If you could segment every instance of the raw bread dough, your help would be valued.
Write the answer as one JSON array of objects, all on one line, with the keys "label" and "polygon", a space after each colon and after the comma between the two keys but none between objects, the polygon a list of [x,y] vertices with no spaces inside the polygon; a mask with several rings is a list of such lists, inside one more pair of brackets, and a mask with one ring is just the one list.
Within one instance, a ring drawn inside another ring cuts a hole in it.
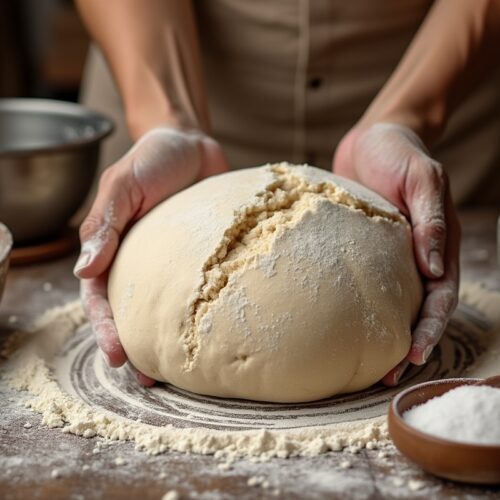
[{"label": "raw bread dough", "polygon": [[379,379],[408,354],[411,323],[416,319],[422,299],[422,287],[414,260],[410,227],[394,206],[362,186],[317,168],[280,164],[231,172],[207,179],[162,202],[131,229],[121,246],[111,270],[108,293],[121,341],[133,365],[150,377],[201,394],[278,402],[303,402],[367,388]]}]

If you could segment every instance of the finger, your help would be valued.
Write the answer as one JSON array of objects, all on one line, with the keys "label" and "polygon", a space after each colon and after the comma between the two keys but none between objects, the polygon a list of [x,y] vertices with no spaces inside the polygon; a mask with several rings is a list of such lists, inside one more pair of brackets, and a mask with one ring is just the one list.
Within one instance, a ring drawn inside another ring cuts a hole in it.
[{"label": "finger", "polygon": [[136,376],[139,383],[141,385],[145,387],[149,387],[153,386],[156,382],[155,380],[140,372],[139,373],[138,371]]},{"label": "finger", "polygon": [[447,324],[457,304],[458,286],[456,282],[452,281],[445,281],[438,284],[436,288],[429,293],[425,300],[423,308],[422,316],[417,324],[413,334],[412,346],[407,358],[412,363],[418,365],[426,364],[433,350],[440,340],[445,330]]},{"label": "finger", "polygon": [[390,387],[398,385],[399,381],[409,365],[409,362],[406,358],[402,361],[394,368],[387,374],[385,375],[381,381],[383,384]]},{"label": "finger", "polygon": [[456,306],[457,288],[456,284],[451,281],[447,280],[438,284],[435,289],[430,292],[426,298],[424,304],[421,317],[414,331],[413,336],[412,346],[407,359],[412,363],[418,365],[424,364],[441,338],[447,323],[452,313]]},{"label": "finger", "polygon": [[421,152],[408,170],[404,185],[403,199],[408,208],[412,226],[415,253],[418,266],[423,275],[429,278],[438,278],[444,275],[444,256],[446,245],[447,231],[445,213],[445,200],[447,188],[447,179],[440,164],[432,160]]},{"label": "finger", "polygon": [[412,346],[407,357],[410,362],[417,365],[421,365],[427,362],[434,348],[438,343],[441,338],[454,305],[454,293],[450,285],[445,284],[432,291],[426,298],[424,304],[422,316],[417,324],[413,334]]},{"label": "finger", "polygon": [[101,177],[96,198],[89,213],[80,228],[81,252],[74,269],[75,275],[80,278],[92,278],[98,276],[106,271],[113,259],[119,244],[121,234],[129,222],[140,208],[143,197],[142,192],[133,181],[133,177],[125,162],[128,161],[126,156],[121,163],[116,164],[104,171]]},{"label": "finger", "polygon": [[444,264],[443,259],[446,246],[446,224],[444,202],[446,191],[446,180],[441,166],[427,157],[424,158],[418,171],[414,168],[411,175],[413,179],[409,181],[408,196],[406,200],[411,217],[416,258],[420,270],[427,278],[440,278],[444,272]]},{"label": "finger", "polygon": [[413,334],[413,340],[408,359],[411,363],[419,365],[424,364],[428,359],[432,351],[442,337],[447,323],[453,312],[458,302],[459,270],[458,264],[459,260],[460,227],[448,192],[446,204],[446,213],[449,229],[449,240],[447,244],[446,257],[447,266],[445,276],[439,280],[430,280],[426,286],[427,295],[422,308],[421,315]]},{"label": "finger", "polygon": [[111,367],[118,367],[124,364],[127,360],[127,356],[121,344],[108,300],[106,291],[107,281],[107,276],[104,275],[97,278],[81,281],[81,297],[84,309],[86,313],[96,338],[97,343],[105,355]]}]

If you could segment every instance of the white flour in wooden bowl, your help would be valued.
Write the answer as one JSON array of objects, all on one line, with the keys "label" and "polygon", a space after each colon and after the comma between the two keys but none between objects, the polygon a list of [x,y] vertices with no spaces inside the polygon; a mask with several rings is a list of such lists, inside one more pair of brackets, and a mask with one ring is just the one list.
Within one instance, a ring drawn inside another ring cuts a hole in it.
[{"label": "white flour in wooden bowl", "polygon": [[451,390],[420,405],[414,407],[407,411],[403,415],[404,420],[410,425],[421,431],[431,435],[453,441],[472,444],[493,445],[500,445],[500,389],[486,386],[470,386],[464,385]]}]

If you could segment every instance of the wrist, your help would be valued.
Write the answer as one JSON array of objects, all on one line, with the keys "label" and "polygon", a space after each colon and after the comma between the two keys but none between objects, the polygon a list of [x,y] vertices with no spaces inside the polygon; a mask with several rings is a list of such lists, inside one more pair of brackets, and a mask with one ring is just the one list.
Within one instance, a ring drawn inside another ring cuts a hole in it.
[{"label": "wrist", "polygon": [[194,144],[198,141],[210,141],[217,144],[219,144],[203,131],[191,127],[189,128],[184,128],[165,123],[162,123],[147,130],[136,140],[136,144],[144,140],[148,140],[150,137],[159,135],[172,138],[190,141]]},{"label": "wrist", "polygon": [[154,73],[144,67],[139,71],[134,71],[133,75],[142,74],[141,78],[131,77],[121,79],[126,82],[121,91],[125,110],[127,126],[131,137],[134,141],[138,139],[150,130],[159,127],[169,127],[181,130],[192,130],[207,129],[194,112],[185,111],[183,106],[170,95],[175,93],[167,90],[168,85],[163,84]]},{"label": "wrist", "polygon": [[427,147],[431,147],[439,138],[441,135],[446,123],[446,105],[442,101],[431,103],[420,104],[412,103],[406,104],[395,102],[379,104],[375,102],[364,114],[358,124],[364,128],[380,122],[397,124],[408,128],[418,135]]},{"label": "wrist", "polygon": [[188,131],[195,130],[195,127],[189,126],[187,121],[179,115],[173,113],[161,115],[157,114],[149,114],[143,109],[138,108],[138,112],[132,111],[127,113],[126,118],[127,126],[131,138],[134,142],[141,138],[148,133],[154,130],[161,129],[170,129],[180,131]]},{"label": "wrist", "polygon": [[135,141],[143,136],[148,132],[154,129],[161,128],[168,128],[183,131],[199,130],[199,125],[191,120],[179,110],[173,109],[167,99],[159,98],[154,101],[139,98],[125,105],[126,113],[126,121],[130,136]]}]

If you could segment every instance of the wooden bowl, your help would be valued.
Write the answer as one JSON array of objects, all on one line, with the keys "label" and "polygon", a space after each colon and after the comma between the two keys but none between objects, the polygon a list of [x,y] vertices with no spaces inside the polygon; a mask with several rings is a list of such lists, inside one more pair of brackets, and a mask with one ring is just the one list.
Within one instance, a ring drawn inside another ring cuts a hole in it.
[{"label": "wooden bowl", "polygon": [[10,232],[5,225],[0,223],[0,299],[1,299],[5,282],[6,277],[9,264],[9,259],[12,246],[13,242],[12,236]]},{"label": "wooden bowl", "polygon": [[402,417],[404,412],[410,409],[461,385],[471,385],[478,382],[478,379],[447,379],[419,384],[403,391],[394,398],[390,405],[388,418],[389,432],[394,443],[401,453],[427,471],[437,476],[461,482],[481,484],[495,484],[500,483],[500,445],[479,445],[456,442],[444,439],[422,432],[411,426]]}]

